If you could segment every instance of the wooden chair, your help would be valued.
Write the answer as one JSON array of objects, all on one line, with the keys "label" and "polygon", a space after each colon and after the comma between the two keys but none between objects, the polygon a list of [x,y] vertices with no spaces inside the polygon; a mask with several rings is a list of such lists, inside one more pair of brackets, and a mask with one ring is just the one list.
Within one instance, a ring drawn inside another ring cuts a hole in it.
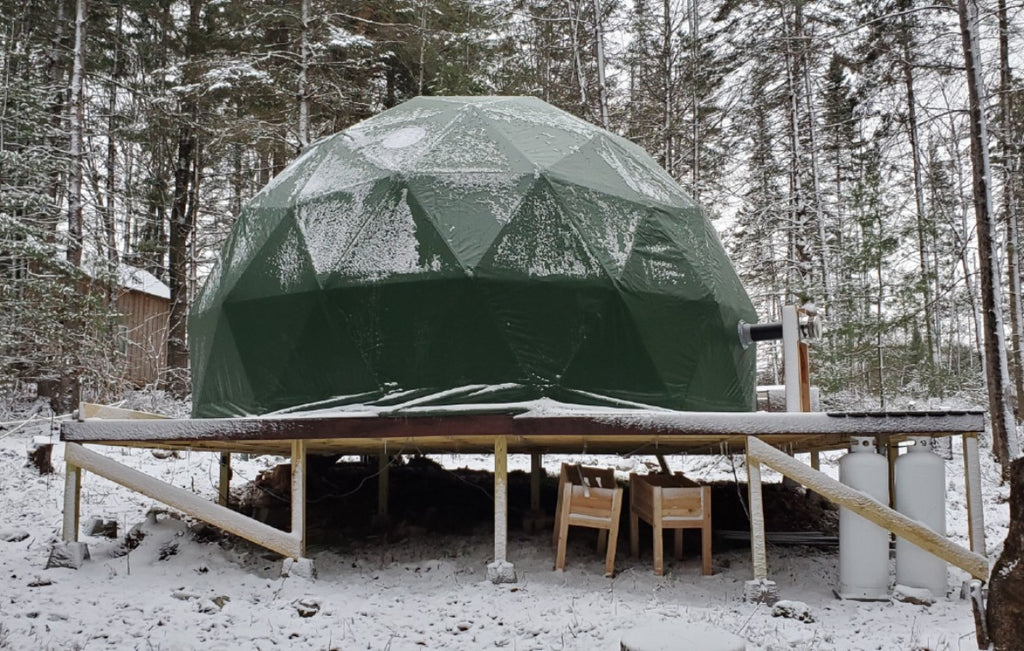
[{"label": "wooden chair", "polygon": [[599,529],[598,546],[599,553],[606,548],[605,575],[613,576],[619,524],[624,490],[616,485],[613,469],[603,469],[563,463],[560,475],[553,541],[557,548],[555,569],[564,569],[568,530],[571,525]]},{"label": "wooden chair", "polygon": [[700,486],[681,475],[642,475],[630,474],[630,543],[632,557],[639,557],[639,520],[643,520],[653,527],[654,572],[658,575],[664,574],[663,547],[663,529],[675,529],[674,550],[677,559],[681,559],[683,554],[683,529],[694,528],[701,530],[702,547],[701,553],[703,575],[712,575],[711,526],[711,499],[710,486]]}]

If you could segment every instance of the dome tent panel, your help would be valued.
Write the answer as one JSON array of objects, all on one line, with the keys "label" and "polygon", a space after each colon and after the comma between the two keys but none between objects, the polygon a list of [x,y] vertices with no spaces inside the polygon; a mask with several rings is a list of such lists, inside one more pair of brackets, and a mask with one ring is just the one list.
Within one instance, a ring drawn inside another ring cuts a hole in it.
[{"label": "dome tent panel", "polygon": [[574,333],[574,352],[561,374],[561,381],[565,386],[589,393],[604,395],[614,399],[637,403],[656,404],[667,391],[651,358],[651,354],[643,344],[628,308],[619,291],[608,291],[601,293],[593,292],[589,304],[584,306]]},{"label": "dome tent panel", "polygon": [[320,145],[313,145],[313,149],[325,152],[321,156],[309,158],[302,164],[308,168],[303,174],[305,178],[296,195],[282,193],[282,198],[288,206],[301,205],[341,191],[349,191],[352,195],[361,186],[372,185],[376,182],[389,177],[391,173],[376,166],[352,150],[342,133],[330,137]]},{"label": "dome tent panel", "polygon": [[[264,413],[363,397],[380,403],[439,391],[447,403],[510,401],[546,396],[575,402],[618,404],[623,400],[681,409],[749,410],[753,408],[753,349],[743,351],[736,335],[739,318],[754,323],[754,311],[704,215],[637,146],[533,98],[417,98],[317,143],[248,205],[233,228],[226,250],[195,306],[192,321],[196,373],[193,410],[198,414]],[[707,363],[702,346],[716,350],[716,369],[696,368]],[[239,374],[237,396],[227,376]]]},{"label": "dome tent panel", "polygon": [[206,318],[193,316],[189,322],[193,379],[193,416],[202,418],[227,417],[259,413],[259,409],[236,347],[229,323],[217,313]]},{"label": "dome tent panel", "polygon": [[319,292],[272,297],[258,301],[247,301],[225,305],[224,314],[231,331],[240,362],[239,373],[247,376],[257,414],[342,395],[361,392],[378,385],[375,375],[364,361],[358,346],[338,323],[330,319]]},{"label": "dome tent panel", "polygon": [[638,229],[649,213],[649,207],[579,185],[562,183],[552,178],[551,183],[560,204],[592,255],[597,259],[605,271],[617,279],[621,278],[626,263],[632,250]]},{"label": "dome tent panel", "polygon": [[703,240],[694,241],[681,237],[679,232],[665,228],[665,221],[672,222],[672,216],[662,211],[653,209],[647,211],[646,217],[637,227],[630,253],[624,265],[620,280],[624,288],[631,290],[638,294],[664,295],[685,305],[691,302],[701,302],[709,300],[713,297],[714,288],[707,282],[707,274],[701,272],[697,264],[691,263],[690,252],[683,246],[703,246]]},{"label": "dome tent panel", "polygon": [[518,368],[515,358],[499,332],[495,318],[478,294],[480,290],[467,278],[442,280],[426,286],[413,283],[389,283],[326,293],[328,308],[339,322],[343,320],[346,328],[370,368],[375,370],[379,384],[366,389],[378,389],[385,386],[441,389],[470,384],[498,384],[515,375]]},{"label": "dome tent panel", "polygon": [[252,197],[245,207],[254,211],[263,210],[288,209],[294,206],[300,195],[301,191],[310,179],[322,159],[331,154],[329,150],[319,147],[310,147],[288,166],[289,174],[278,174],[266,185]]},{"label": "dome tent panel", "polygon": [[605,280],[606,274],[593,256],[559,203],[553,189],[544,177],[540,177],[533,184],[510,221],[503,229],[488,253],[481,261],[478,270],[482,278],[494,276],[515,278],[530,277],[540,278],[551,277]]},{"label": "dome tent panel", "polygon": [[552,179],[588,188],[635,203],[664,207],[693,208],[694,204],[673,181],[671,186],[659,177],[650,173],[650,169],[619,144],[617,137],[607,134],[591,139],[550,167],[549,173]]},{"label": "dome tent panel", "polygon": [[485,173],[474,172],[461,174],[415,175],[406,179],[410,195],[432,222],[439,236],[444,239],[449,249],[464,268],[475,268],[519,208],[536,179],[533,174],[518,176],[501,173]]},{"label": "dome tent panel", "polygon": [[415,173],[428,174],[450,173],[459,175],[500,173],[505,175],[526,174],[534,172],[535,165],[524,155],[503,134],[484,119],[478,107],[473,104],[465,104],[460,106],[444,129],[424,147],[427,151],[409,169]]},{"label": "dome tent panel", "polygon": [[246,206],[234,224],[221,253],[219,264],[211,271],[199,293],[193,311],[206,311],[209,307],[222,301],[240,279],[247,274],[253,260],[271,235],[292,214],[289,208],[255,209]]},{"label": "dome tent panel", "polygon": [[320,288],[302,235],[293,218],[289,216],[282,220],[277,229],[268,235],[261,248],[252,255],[246,273],[242,274],[223,297],[223,302],[237,302],[287,294],[315,292]]}]

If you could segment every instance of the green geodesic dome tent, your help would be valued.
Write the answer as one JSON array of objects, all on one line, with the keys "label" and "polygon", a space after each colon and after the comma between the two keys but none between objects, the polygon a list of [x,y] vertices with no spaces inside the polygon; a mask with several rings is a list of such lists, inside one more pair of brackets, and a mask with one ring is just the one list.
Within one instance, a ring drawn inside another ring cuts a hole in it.
[{"label": "green geodesic dome tent", "polygon": [[435,403],[509,403],[542,397],[573,403],[620,405],[638,403],[682,410],[739,411],[754,409],[755,351],[739,346],[738,322],[756,322],[756,315],[714,231],[701,210],[640,147],[531,97],[419,97],[316,143],[247,203],[192,310],[189,327],[195,417],[259,414],[316,403],[379,402],[432,394]]}]

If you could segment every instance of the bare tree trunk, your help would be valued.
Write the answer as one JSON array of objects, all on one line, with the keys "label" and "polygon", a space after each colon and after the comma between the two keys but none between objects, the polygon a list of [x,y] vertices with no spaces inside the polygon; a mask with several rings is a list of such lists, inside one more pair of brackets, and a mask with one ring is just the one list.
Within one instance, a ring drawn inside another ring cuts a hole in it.
[{"label": "bare tree trunk", "polygon": [[997,294],[1001,279],[998,260],[993,254],[997,249],[993,213],[987,120],[984,111],[984,88],[980,59],[978,32],[978,8],[975,0],[958,0],[958,7],[967,80],[971,120],[970,129],[975,212],[978,240],[980,281],[985,332],[984,347],[994,453],[1001,466],[1004,480],[1009,477],[1010,461],[1016,454],[1016,424],[1007,397],[1011,389],[1003,329],[1002,306]]},{"label": "bare tree trunk", "polygon": [[422,96],[424,87],[425,67],[426,39],[427,39],[426,28],[427,5],[426,2],[421,2],[420,9],[420,37],[419,50],[418,73],[418,90],[417,95]]},{"label": "bare tree trunk", "polygon": [[[48,143],[53,150],[63,147],[62,138],[58,135],[62,129],[62,122],[65,117],[66,87],[65,83],[66,66],[65,52],[68,48],[65,30],[66,23],[65,0],[58,0],[55,21],[56,26],[52,44],[48,52],[47,77],[53,96],[53,100],[50,109],[50,120],[49,125],[51,134],[48,139]],[[57,167],[50,172],[49,195],[54,204],[58,204],[64,190],[61,171]],[[57,215],[46,217],[44,226],[46,235],[51,241],[55,238],[58,224]]]},{"label": "bare tree trunk", "polygon": [[579,90],[579,103],[582,111],[589,114],[585,72],[581,56],[581,46],[579,34],[579,26],[582,16],[582,3],[570,6],[575,6],[576,11],[576,15],[570,17],[571,49],[572,47],[574,64]]},{"label": "bare tree trunk", "polygon": [[68,237],[67,260],[77,268],[82,264],[83,223],[82,190],[84,170],[83,157],[84,79],[85,11],[86,0],[76,0],[75,40],[69,104],[69,132],[70,138],[69,153],[71,168],[69,176],[68,205]]},{"label": "bare tree trunk", "polygon": [[[692,115],[691,133],[692,143],[691,170],[691,191],[695,200],[699,203],[701,202],[701,184],[702,178],[701,151],[700,110],[700,99],[697,84],[692,82],[695,75],[691,74],[691,93]],[[691,0],[689,13],[691,45],[690,54],[690,69],[696,72],[700,50],[699,41],[699,32],[700,22],[698,0]]]},{"label": "bare tree trunk", "polygon": [[599,93],[600,113],[602,125],[605,129],[610,129],[610,125],[605,70],[604,49],[603,17],[601,4],[601,0],[593,0],[595,19],[595,43],[597,63],[598,87]]},{"label": "bare tree trunk", "polygon": [[673,122],[672,117],[672,95],[673,77],[672,54],[672,31],[671,0],[663,0],[663,36],[661,58],[662,56],[662,73],[664,86],[663,103],[663,166],[668,173],[674,176],[672,137]]},{"label": "bare tree trunk", "polygon": [[[188,254],[188,243],[192,228],[192,220],[188,210],[193,178],[193,166],[196,153],[196,125],[198,109],[195,97],[187,95],[181,99],[178,131],[177,152],[174,174],[174,188],[172,197],[168,254],[168,276],[170,291],[170,305],[167,353],[166,385],[171,392],[181,396],[187,393],[186,373],[188,366],[187,328],[189,263]],[[186,52],[186,77],[190,75],[189,66],[194,65],[200,26],[200,16],[203,0],[190,0]]]},{"label": "bare tree trunk", "polygon": [[818,153],[816,119],[812,103],[813,91],[810,74],[810,67],[805,60],[803,67],[803,82],[804,92],[808,105],[808,135],[810,147],[811,167],[811,175],[819,248],[820,264],[822,276],[822,286],[824,293],[825,309],[829,311],[833,299],[832,276],[830,260],[830,248],[827,241],[824,204],[821,191],[821,177]]},{"label": "bare tree trunk", "polygon": [[987,631],[996,651],[1016,651],[1024,638],[1024,459],[1017,459],[1009,466],[1010,496],[1009,502],[1010,520],[1007,535],[1000,555],[992,569],[986,611]]},{"label": "bare tree trunk", "polygon": [[[106,201],[104,213],[104,228],[106,255],[109,275],[112,280],[117,278],[118,262],[118,252],[116,234],[116,142],[115,135],[117,127],[117,100],[118,86],[117,82],[123,19],[123,6],[119,4],[116,9],[115,40],[113,44],[112,60],[108,93],[108,112],[105,191]],[[116,295],[116,287],[112,281],[108,301],[112,306]]]},{"label": "bare tree trunk", "polygon": [[1011,333],[1011,367],[1014,382],[1016,415],[1018,422],[1024,418],[1024,354],[1022,347],[1022,330],[1024,319],[1021,303],[1021,264],[1019,230],[1019,218],[1016,201],[1016,190],[1019,179],[1019,154],[1012,122],[1013,109],[1012,74],[1009,62],[1009,46],[1008,39],[1009,25],[1006,0],[998,0],[1000,68],[1000,112],[1003,130],[1002,138],[1003,160],[1003,216],[1006,222],[1007,247],[1006,251]]},{"label": "bare tree trunk", "polygon": [[298,128],[299,150],[303,150],[309,146],[309,111],[307,79],[310,54],[309,43],[310,0],[301,0],[301,25],[300,48],[300,69],[298,81],[298,93],[299,111]]},{"label": "bare tree trunk", "polygon": [[[911,149],[919,261],[922,278],[922,285],[925,328],[924,339],[929,369],[932,373],[939,365],[934,328],[935,320],[931,292],[931,272],[925,227],[927,218],[925,206],[921,164],[921,156],[913,68],[915,55],[911,47],[912,36],[904,13],[900,37],[903,53],[901,66],[903,74],[907,105],[907,128]],[[930,372],[929,387],[935,381]]]},{"label": "bare tree trunk", "polygon": [[796,2],[793,32],[790,28],[787,16],[782,15],[786,39],[785,61],[787,80],[789,131],[788,135],[791,163],[789,172],[790,182],[790,281],[791,298],[803,298],[808,288],[808,273],[810,269],[810,258],[807,237],[807,214],[801,175],[802,155],[799,108],[798,83],[800,63],[792,48],[792,41],[799,38],[801,33],[802,13],[800,1]]}]

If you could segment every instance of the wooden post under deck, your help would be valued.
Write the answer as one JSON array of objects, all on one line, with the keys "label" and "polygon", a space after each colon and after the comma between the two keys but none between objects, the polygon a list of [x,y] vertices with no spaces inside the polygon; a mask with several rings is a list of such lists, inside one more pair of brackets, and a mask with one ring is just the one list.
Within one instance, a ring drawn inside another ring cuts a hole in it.
[{"label": "wooden post under deck", "polygon": [[970,550],[986,556],[986,547],[981,489],[981,477],[977,433],[963,433],[963,447],[967,511],[969,528]]},{"label": "wooden post under deck", "polygon": [[378,516],[387,516],[389,512],[389,493],[390,479],[389,475],[390,463],[390,459],[383,445],[378,456],[378,493],[377,497],[378,505]]},{"label": "wooden post under deck", "polygon": [[496,436],[495,440],[494,465],[494,562],[507,562],[507,516],[508,512],[507,503],[508,496],[507,473],[507,439],[503,436]]},{"label": "wooden post under deck", "polygon": [[66,542],[77,542],[79,534],[81,483],[83,469],[69,462],[66,466],[62,539]]},{"label": "wooden post under deck", "polygon": [[761,477],[760,463],[747,455],[748,490],[748,501],[751,530],[751,546],[753,575],[755,581],[766,581],[768,576],[767,569]]},{"label": "wooden post under deck", "polygon": [[292,444],[291,477],[291,533],[298,537],[298,550],[300,558],[306,556],[306,480],[307,474],[306,451],[306,440],[293,440]]},{"label": "wooden post under deck", "polygon": [[219,467],[218,503],[222,506],[229,507],[230,495],[231,463],[231,452],[224,452],[220,454]]},{"label": "wooden post under deck", "polygon": [[542,455],[539,453],[531,453],[531,510],[535,513],[540,512],[540,499],[542,476]]}]

